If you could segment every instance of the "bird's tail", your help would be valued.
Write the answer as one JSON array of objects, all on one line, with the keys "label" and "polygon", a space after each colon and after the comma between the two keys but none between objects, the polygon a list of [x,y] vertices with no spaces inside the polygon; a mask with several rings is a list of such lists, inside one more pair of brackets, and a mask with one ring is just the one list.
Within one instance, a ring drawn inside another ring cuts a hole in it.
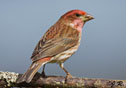
[{"label": "bird's tail", "polygon": [[21,76],[23,77],[20,77],[17,81],[17,83],[25,82],[29,83],[32,79],[37,71],[39,70],[41,66],[47,63],[51,58],[49,56],[48,58],[44,58],[37,61],[34,61],[26,72],[26,73]]},{"label": "bird's tail", "polygon": [[17,83],[20,83],[25,81],[25,82],[29,83],[32,79],[37,71],[39,70],[43,63],[39,63],[36,61],[37,62],[33,62],[25,74],[21,75],[23,76],[17,80]]}]

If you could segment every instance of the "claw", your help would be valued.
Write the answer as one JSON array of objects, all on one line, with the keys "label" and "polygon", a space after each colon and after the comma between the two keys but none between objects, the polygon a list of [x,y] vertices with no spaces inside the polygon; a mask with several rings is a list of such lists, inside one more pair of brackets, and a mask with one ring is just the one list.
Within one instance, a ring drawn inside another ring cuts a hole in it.
[{"label": "claw", "polygon": [[41,74],[44,79],[46,76],[45,72],[43,71]]},{"label": "claw", "polygon": [[65,78],[65,83],[69,82],[68,81],[68,79],[72,78],[72,75],[69,73],[68,72]]}]

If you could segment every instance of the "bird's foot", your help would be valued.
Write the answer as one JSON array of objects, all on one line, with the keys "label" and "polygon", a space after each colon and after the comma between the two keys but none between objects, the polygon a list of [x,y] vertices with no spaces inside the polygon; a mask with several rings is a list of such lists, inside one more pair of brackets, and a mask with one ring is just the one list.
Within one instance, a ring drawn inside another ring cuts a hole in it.
[{"label": "bird's foot", "polygon": [[45,72],[43,71],[41,74],[41,75],[44,79],[46,76]]},{"label": "bird's foot", "polygon": [[68,81],[68,79],[72,78],[72,75],[69,73],[68,72],[65,78],[65,83],[69,82]]}]

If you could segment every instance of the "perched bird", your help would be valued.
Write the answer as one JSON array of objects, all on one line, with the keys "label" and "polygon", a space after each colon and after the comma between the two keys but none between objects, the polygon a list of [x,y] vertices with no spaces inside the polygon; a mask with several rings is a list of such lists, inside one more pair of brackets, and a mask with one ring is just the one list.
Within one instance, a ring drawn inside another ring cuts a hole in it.
[{"label": "perched bird", "polygon": [[37,45],[31,57],[32,61],[32,63],[31,65],[25,74],[17,80],[17,83],[25,82],[29,83],[32,79],[36,73],[40,68],[40,67],[44,65],[43,71],[42,73],[44,76],[44,72],[45,64],[50,63],[58,63],[61,69],[63,69],[66,74],[66,79],[72,77],[72,75],[64,68],[63,63],[77,51],[78,47],[80,44],[82,29],[85,23],[90,20],[94,17],[81,10],[72,10],[61,16],[61,17],[54,25],[49,28],[49,29],[40,40]]}]

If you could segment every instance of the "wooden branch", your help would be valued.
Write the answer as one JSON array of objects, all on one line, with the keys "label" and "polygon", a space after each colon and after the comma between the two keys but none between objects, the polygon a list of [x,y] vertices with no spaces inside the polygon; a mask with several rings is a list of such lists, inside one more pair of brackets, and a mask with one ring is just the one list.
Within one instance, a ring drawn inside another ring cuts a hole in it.
[{"label": "wooden branch", "polygon": [[71,78],[67,80],[67,83],[65,83],[65,78],[61,76],[48,76],[44,78],[42,78],[41,74],[37,73],[31,82],[31,83],[28,84],[24,82],[25,83],[19,83],[21,84],[16,83],[16,80],[20,77],[21,77],[22,74],[11,72],[0,72],[0,88],[13,87],[30,87],[35,88],[39,87],[44,88],[126,88],[126,80],[111,80],[101,79],[97,79],[81,78]]}]

